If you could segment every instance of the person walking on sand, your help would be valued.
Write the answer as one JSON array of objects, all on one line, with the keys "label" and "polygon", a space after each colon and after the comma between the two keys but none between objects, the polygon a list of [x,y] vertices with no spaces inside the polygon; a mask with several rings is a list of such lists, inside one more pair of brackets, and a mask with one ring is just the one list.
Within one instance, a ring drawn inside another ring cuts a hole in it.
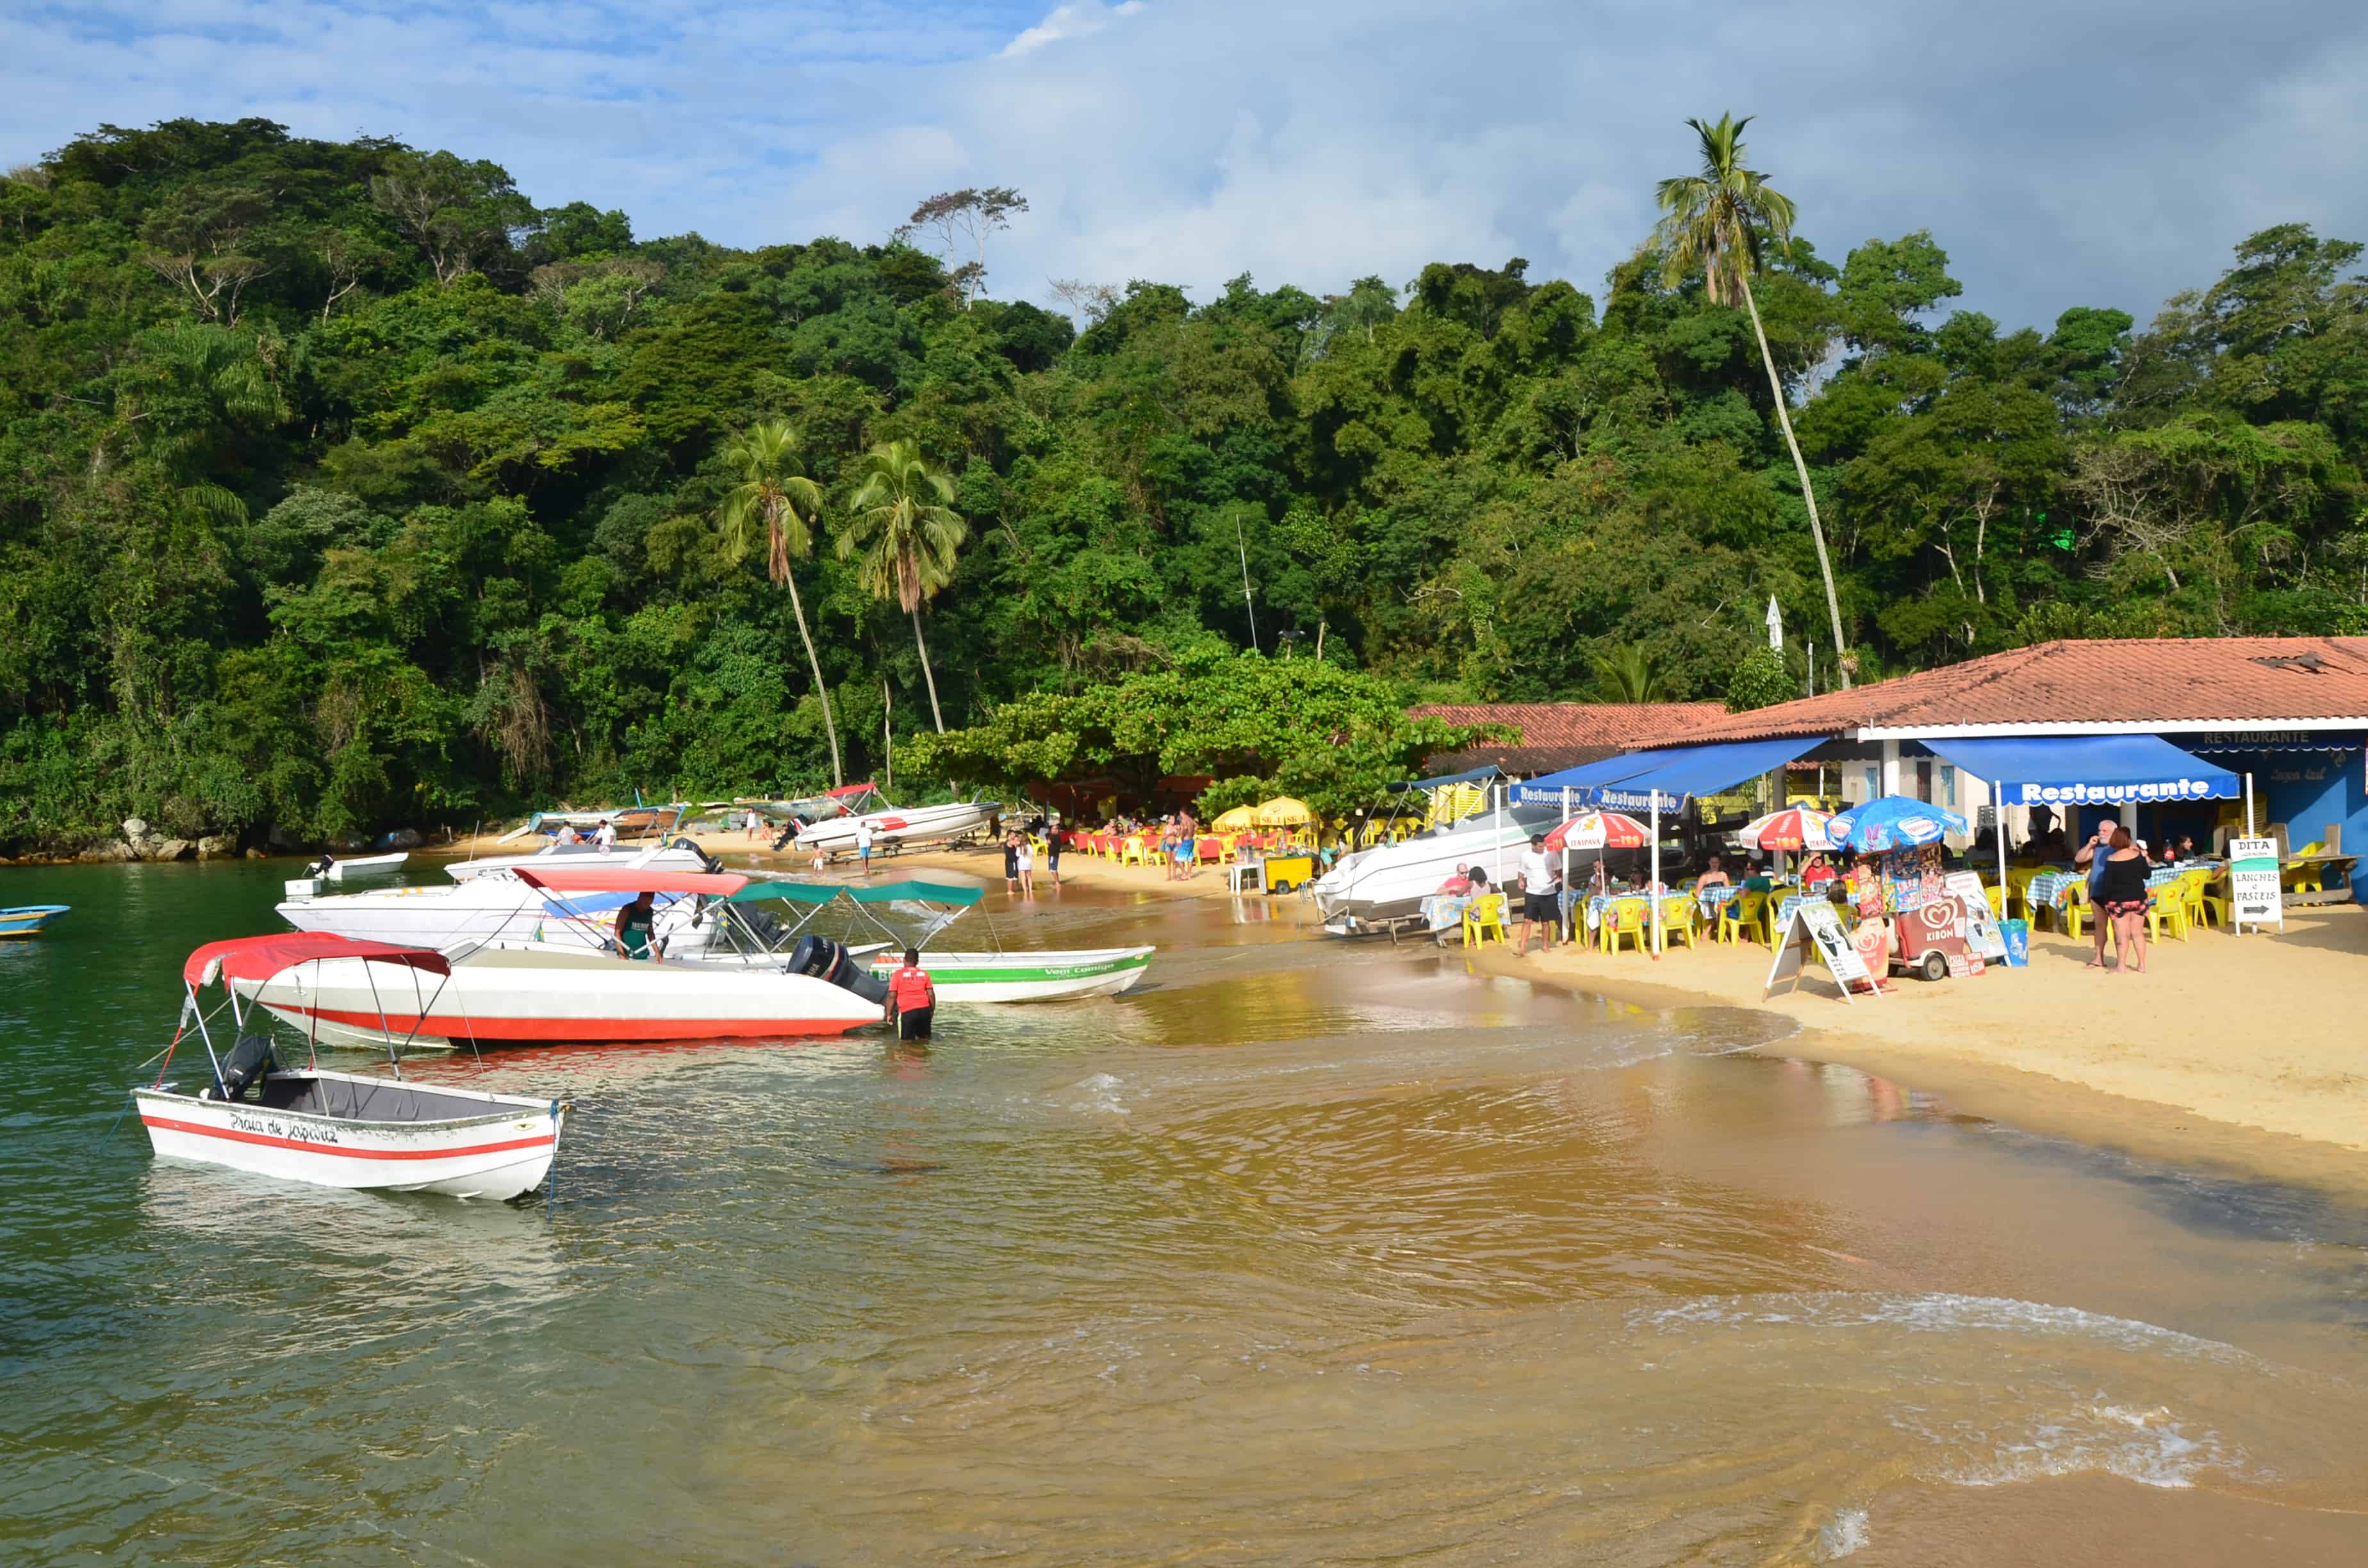
[{"label": "person walking on sand", "polygon": [[1061,887],[1060,863],[1063,850],[1062,831],[1057,812],[1047,819],[1045,862],[1056,890]]},{"label": "person walking on sand", "polygon": [[2125,827],[2115,825],[2112,832],[2112,852],[2106,858],[2101,888],[2102,901],[2099,906],[2114,923],[2116,952],[2123,973],[2133,972],[2132,958],[2135,954],[2135,972],[2146,973],[2146,955],[2144,918],[2147,903],[2147,859]]},{"label": "person walking on sand", "polygon": [[1559,884],[1559,874],[1553,858],[1545,850],[1543,834],[1531,834],[1528,850],[1520,858],[1520,877],[1523,898],[1515,937],[1515,956],[1527,956],[1530,926],[1534,923],[1541,926],[1542,954],[1550,952],[1554,946],[1559,919],[1555,896]]},{"label": "person walking on sand", "polygon": [[855,846],[864,880],[869,880],[874,840],[871,825],[866,819],[859,818],[855,824],[854,835]]},{"label": "person walking on sand", "polygon": [[1019,849],[1020,839],[1016,830],[1005,834],[1003,841],[1004,858],[1004,873],[1007,884],[1007,897],[1016,898],[1019,892]]},{"label": "person walking on sand", "polygon": [[1033,883],[1034,848],[1032,840],[1024,835],[1017,835],[1017,869],[1020,898],[1032,901],[1034,895]]}]

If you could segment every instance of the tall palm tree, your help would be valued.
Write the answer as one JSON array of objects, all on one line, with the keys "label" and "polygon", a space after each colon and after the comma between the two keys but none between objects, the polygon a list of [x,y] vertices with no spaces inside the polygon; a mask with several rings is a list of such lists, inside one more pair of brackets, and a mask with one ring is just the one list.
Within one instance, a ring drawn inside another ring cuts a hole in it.
[{"label": "tall palm tree", "polygon": [[831,756],[835,788],[845,782],[828,693],[791,564],[812,554],[814,524],[819,518],[824,497],[818,484],[801,472],[793,432],[785,421],[758,422],[726,444],[722,455],[726,465],[740,480],[718,507],[717,517],[734,561],[746,560],[762,530],[768,574],[774,585],[787,587],[821,703]]},{"label": "tall palm tree", "polygon": [[938,733],[945,731],[920,622],[919,608],[951,581],[957,552],[967,537],[967,523],[949,506],[955,496],[952,481],[926,464],[915,442],[902,439],[876,445],[862,458],[856,487],[848,503],[852,517],[836,543],[842,559],[863,551],[859,575],[864,586],[882,600],[894,598],[910,617]]},{"label": "tall palm tree", "polygon": [[1723,115],[1713,126],[1693,119],[1686,122],[1699,135],[1702,163],[1700,173],[1659,181],[1656,198],[1663,215],[1654,233],[1664,257],[1665,281],[1673,289],[1697,266],[1702,270],[1711,301],[1729,305],[1739,296],[1749,313],[1780,422],[1804,494],[1823,581],[1843,689],[1851,685],[1836,589],[1814,489],[1790,420],[1786,393],[1773,362],[1749,281],[1759,267],[1761,233],[1781,243],[1787,239],[1796,213],[1793,201],[1767,185],[1763,174],[1746,168],[1742,132],[1751,119]]}]

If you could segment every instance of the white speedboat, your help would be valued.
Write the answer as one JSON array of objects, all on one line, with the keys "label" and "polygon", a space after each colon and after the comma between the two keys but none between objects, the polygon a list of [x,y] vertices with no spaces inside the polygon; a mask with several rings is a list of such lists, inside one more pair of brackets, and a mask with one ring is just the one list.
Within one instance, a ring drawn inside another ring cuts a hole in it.
[{"label": "white speedboat", "polygon": [[391,873],[403,866],[408,858],[407,850],[381,855],[329,860],[323,874],[329,881],[342,881],[348,878]]},{"label": "white speedboat", "polygon": [[[548,1176],[570,1108],[563,1101],[406,1082],[396,1061],[392,1077],[279,1066],[268,1030],[248,1034],[218,1051],[198,1005],[198,992],[219,975],[230,992],[233,1028],[256,1020],[241,1007],[243,996],[310,969],[366,965],[382,972],[388,993],[401,993],[414,978],[439,983],[449,974],[449,963],[438,953],[299,933],[235,939],[200,947],[185,963],[185,1018],[154,1085],[131,1091],[141,1119],[158,1158],[211,1165],[317,1186],[441,1193],[464,1198],[511,1199],[535,1189]],[[193,1015],[206,1058],[203,1084],[193,1093],[166,1081]]]},{"label": "white speedboat", "polygon": [[869,824],[876,850],[944,842],[985,830],[996,820],[1000,802],[984,801],[905,808],[885,808],[807,824],[796,836],[793,847],[806,855],[818,851],[834,858],[856,853],[858,824]]},{"label": "white speedboat", "polygon": [[1514,875],[1531,834],[1548,832],[1561,820],[1559,812],[1551,806],[1521,806],[1481,812],[1413,835],[1396,844],[1379,845],[1344,856],[1329,871],[1308,885],[1326,930],[1336,935],[1354,935],[1391,919],[1418,914],[1421,899],[1432,893],[1462,865],[1486,869],[1492,881],[1503,886]]},{"label": "white speedboat", "polygon": [[624,1043],[834,1036],[882,1019],[880,1005],[826,982],[786,971],[637,960],[545,943],[485,948],[454,960],[440,985],[423,975],[390,986],[359,960],[325,961],[240,988],[249,999],[325,1042],[375,1046],[406,1039],[463,1046]]},{"label": "white speedboat", "polygon": [[493,872],[556,865],[598,865],[679,871],[712,870],[717,863],[687,839],[632,851],[605,849],[589,843],[564,844],[553,842],[534,852],[478,858],[447,864],[446,874],[455,881],[466,881]]}]

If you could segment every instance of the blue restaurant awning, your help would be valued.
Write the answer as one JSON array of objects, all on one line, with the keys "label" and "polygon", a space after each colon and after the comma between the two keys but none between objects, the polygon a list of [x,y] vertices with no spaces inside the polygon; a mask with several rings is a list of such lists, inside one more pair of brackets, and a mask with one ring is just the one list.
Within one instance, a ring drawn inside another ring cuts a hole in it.
[{"label": "blue restaurant awning", "polygon": [[1515,799],[1527,802],[1560,803],[1565,787],[1571,789],[1573,802],[1626,811],[1650,811],[1656,792],[1662,810],[1675,809],[1688,797],[1712,794],[1788,764],[1823,743],[1825,736],[1813,736],[1657,749],[1543,777],[1515,789]]},{"label": "blue restaurant awning", "polygon": [[1925,743],[1934,753],[1981,779],[2000,784],[2003,803],[2010,805],[2112,804],[2169,802],[2239,797],[2244,792],[2239,776],[2150,734],[1931,739]]}]

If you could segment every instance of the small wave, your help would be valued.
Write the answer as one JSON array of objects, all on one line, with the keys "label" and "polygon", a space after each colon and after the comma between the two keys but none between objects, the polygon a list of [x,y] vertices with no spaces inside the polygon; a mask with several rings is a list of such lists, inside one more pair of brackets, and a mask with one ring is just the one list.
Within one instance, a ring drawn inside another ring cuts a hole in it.
[{"label": "small wave", "polygon": [[[2078,1406],[2057,1419],[2036,1421],[2021,1434],[1995,1433],[1989,1440],[1990,1456],[1945,1471],[1938,1478],[1956,1485],[1985,1487],[2087,1473],[2108,1473],[2136,1483],[2165,1489],[2192,1488],[2197,1475],[2207,1471],[2236,1471],[2245,1468],[2244,1456],[2209,1427],[2192,1432],[2168,1409],[2133,1410],[2114,1403]],[[1921,1432],[1911,1420],[1894,1423],[1932,1442],[1962,1442],[1962,1435]]]},{"label": "small wave", "polygon": [[1846,1508],[1820,1527],[1815,1549],[1815,1560],[1821,1562],[1837,1562],[1850,1557],[1867,1544],[1870,1539],[1868,1512],[1863,1508]]},{"label": "small wave", "polygon": [[2170,1351],[2203,1358],[2248,1362],[2255,1358],[2233,1346],[2140,1321],[2066,1306],[2015,1299],[1956,1294],[1873,1295],[1842,1292],[1809,1293],[1706,1298],[1670,1307],[1640,1310],[1629,1315],[1631,1328],[1675,1331],[1699,1326],[1795,1325],[1816,1331],[1889,1325],[1915,1333],[2005,1332],[2081,1336],[2104,1341],[2124,1348]]},{"label": "small wave", "polygon": [[1082,1094],[1081,1108],[1109,1114],[1127,1115],[1127,1107],[1118,1095],[1123,1082],[1115,1075],[1105,1073],[1092,1075],[1075,1085]]}]

